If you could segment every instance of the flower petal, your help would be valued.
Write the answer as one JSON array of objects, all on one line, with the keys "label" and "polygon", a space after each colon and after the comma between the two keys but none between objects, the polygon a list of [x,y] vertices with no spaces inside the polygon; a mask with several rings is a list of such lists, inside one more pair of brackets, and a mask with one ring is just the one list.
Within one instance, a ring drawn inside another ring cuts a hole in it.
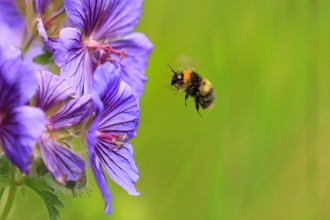
[{"label": "flower petal", "polygon": [[102,194],[102,196],[106,204],[105,207],[105,211],[106,215],[110,215],[112,212],[111,202],[112,200],[112,196],[109,191],[108,188],[106,179],[101,169],[99,160],[94,156],[96,155],[90,155],[90,160],[91,166],[95,179]]},{"label": "flower petal", "polygon": [[95,29],[94,39],[101,39],[108,38],[108,39],[120,37],[128,34],[133,31],[138,23],[141,16],[142,6],[142,0],[111,0],[106,7],[105,11],[99,22],[97,27]]},{"label": "flower petal", "polygon": [[80,156],[69,149],[60,145],[60,144],[47,137],[43,135],[43,136],[38,139],[38,143],[42,157],[47,168],[51,174],[54,179],[60,184],[65,185],[67,181],[76,181],[80,179],[83,172],[85,168],[85,162]]},{"label": "flower petal", "polygon": [[101,99],[104,97],[108,89],[109,85],[111,85],[108,93],[114,97],[116,96],[120,85],[120,68],[118,64],[113,65],[107,62],[101,65],[95,70],[92,91],[92,98],[94,103],[93,107],[94,113],[94,118],[92,122],[88,131],[87,137],[87,141],[88,151],[91,156],[94,153],[94,149],[97,141],[95,133],[97,129],[104,107]]},{"label": "flower petal", "polygon": [[75,94],[73,89],[72,88],[65,79],[58,76],[50,72],[46,71],[38,71],[36,73],[38,80],[38,87],[36,93],[36,106],[40,108],[44,111],[46,112],[55,105],[59,103],[64,100],[70,96],[72,96]]},{"label": "flower petal", "polygon": [[96,155],[103,167],[114,182],[115,182],[124,189],[131,195],[137,196],[141,194],[135,190],[135,184],[139,177],[138,169],[137,168],[133,156],[133,149],[131,145],[126,143],[124,147],[119,150],[115,148],[109,151],[111,148],[107,142],[99,140],[96,146],[95,151]]},{"label": "flower petal", "polygon": [[20,12],[19,11],[18,7],[16,7],[16,2],[13,0],[0,0],[0,5],[1,11],[0,16],[0,20],[2,19],[5,24],[12,28],[18,28],[16,27],[23,28],[24,28],[24,19]]},{"label": "flower petal", "polygon": [[73,28],[63,28],[60,33],[60,39],[57,45],[57,48],[54,54],[54,60],[56,64],[60,67],[60,75],[67,79],[69,83],[73,88],[76,92],[76,96],[80,96],[80,95],[84,87],[84,94],[89,94],[91,89],[93,73],[93,69],[91,61],[89,56],[86,50],[83,46],[81,40],[81,33],[77,29]]},{"label": "flower petal", "polygon": [[[126,51],[125,58],[120,62],[122,69],[121,76],[124,81],[130,85],[134,94],[139,98],[140,98],[143,93],[144,89],[145,82],[147,81],[145,74],[148,59],[153,48],[153,45],[145,35],[141,33],[134,33],[127,36],[122,39],[111,42],[112,47],[117,50],[121,50],[125,49]],[[112,57],[118,60],[121,59],[115,54],[113,54]]]},{"label": "flower petal", "polygon": [[97,40],[108,38],[108,39],[113,38],[119,37],[127,34],[131,32],[135,27],[138,23],[141,15],[142,4],[142,0],[115,0],[107,1],[101,0],[97,1],[91,0],[65,0],[64,4],[66,11],[70,18],[75,23],[82,29],[87,37],[93,35],[93,38]]},{"label": "flower petal", "polygon": [[81,122],[85,119],[91,114],[93,101],[92,103],[91,95],[85,95],[83,96],[73,100],[71,100],[57,113],[47,118],[47,126],[52,130],[54,130],[68,128],[77,124]]},{"label": "flower petal", "polygon": [[25,105],[35,92],[37,84],[37,80],[35,75],[32,69],[28,66],[22,63],[21,55],[20,51],[12,46],[0,46],[0,111],[3,112],[9,111],[15,107],[19,105]]},{"label": "flower petal", "polygon": [[44,27],[43,23],[41,18],[37,19],[37,30],[38,34],[41,38],[44,44],[44,45],[49,52],[54,53],[56,49],[58,41],[58,38],[49,38]]},{"label": "flower petal", "polygon": [[105,5],[105,1],[103,0],[97,0],[99,1],[91,0],[64,0],[64,4],[65,10],[71,20],[83,30],[84,30],[84,33],[87,37],[90,36],[93,30],[97,24],[102,14]]},{"label": "flower petal", "polygon": [[28,106],[21,106],[13,109],[9,112],[2,118],[0,124],[0,142],[3,149],[5,153],[12,163],[19,167],[23,172],[28,172],[31,160],[32,154],[32,149],[34,146],[37,138],[41,135],[44,130],[45,124],[45,115],[40,109]]},{"label": "flower petal", "polygon": [[113,64],[109,62],[107,62],[97,67],[94,73],[92,90],[92,94],[93,100],[97,103],[101,103],[99,104],[103,106],[101,98],[102,100],[108,93],[109,98],[107,99],[113,99],[117,94],[118,90],[120,86],[120,75],[121,69],[117,62]]},{"label": "flower petal", "polygon": [[93,87],[93,100],[97,100],[99,96],[104,107],[103,112],[101,112],[101,115],[97,130],[104,133],[110,133],[116,135],[122,134],[127,136],[126,142],[127,141],[136,135],[136,131],[139,121],[139,109],[138,102],[136,98],[132,93],[131,89],[125,82],[121,81],[119,76],[120,68],[116,68],[112,74],[111,71],[114,65],[108,62],[96,68]]},{"label": "flower petal", "polygon": [[139,123],[139,109],[138,102],[136,98],[132,93],[131,89],[125,82],[121,81],[119,90],[116,96],[112,100],[107,98],[112,94],[107,94],[108,96],[102,99],[104,106],[104,110],[101,117],[98,128],[99,131],[105,133],[109,133],[117,135],[122,134],[127,135],[127,141],[136,135],[136,130]]}]

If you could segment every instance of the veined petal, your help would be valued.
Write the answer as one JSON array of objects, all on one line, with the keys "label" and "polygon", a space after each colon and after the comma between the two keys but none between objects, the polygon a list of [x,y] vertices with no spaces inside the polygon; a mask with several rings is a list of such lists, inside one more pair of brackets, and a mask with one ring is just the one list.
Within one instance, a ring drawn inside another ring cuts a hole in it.
[{"label": "veined petal", "polygon": [[94,78],[92,90],[92,94],[93,100],[103,106],[102,102],[105,97],[110,100],[114,99],[117,95],[118,90],[120,86],[120,74],[121,70],[119,64],[117,63],[112,64],[112,63],[107,62],[103,64],[99,66],[98,66],[94,73]]},{"label": "veined petal", "polygon": [[82,29],[87,37],[90,36],[93,30],[97,24],[102,14],[105,4],[106,1],[102,0],[94,1],[96,0],[64,0],[64,5],[66,12],[72,21]]},{"label": "veined petal", "polygon": [[106,179],[104,175],[100,166],[100,161],[99,163],[98,157],[97,159],[93,153],[91,156],[90,154],[90,161],[92,170],[96,181],[101,192],[103,198],[106,204],[105,207],[105,211],[106,215],[110,215],[112,212],[111,202],[112,200],[112,196],[109,191],[108,188]]},{"label": "veined petal", "polygon": [[12,109],[16,106],[26,104],[35,92],[37,84],[37,79],[32,69],[28,66],[22,63],[21,55],[20,51],[12,46],[0,46],[0,111],[3,112],[8,111]]},{"label": "veined petal", "polygon": [[[96,133],[105,132],[103,136],[121,134],[125,134],[129,137],[126,141],[134,135],[139,119],[139,112],[138,103],[129,86],[120,79],[120,68],[117,63],[112,64],[107,62],[97,68],[94,74],[94,80],[93,84],[92,95],[95,105],[95,116],[87,135],[87,142],[91,165],[94,175],[106,204],[106,214],[111,214],[111,205],[110,203],[112,198],[108,190],[105,177],[101,169],[102,165],[106,171],[115,182],[126,190],[130,195],[140,195],[135,189],[134,185],[137,180],[139,175],[132,155],[132,147],[126,143],[119,151],[117,146],[109,140],[105,140],[97,138]],[[103,126],[103,130],[99,130],[99,126]],[[105,121],[109,118],[110,122]]]},{"label": "veined petal", "polygon": [[[115,69],[114,65],[108,62],[96,68],[93,87],[93,91],[92,95],[94,100],[100,99],[104,107],[103,111],[100,112],[101,116],[98,125],[97,130],[104,133],[110,133],[116,135],[122,134],[127,136],[126,142],[127,141],[136,135],[136,131],[139,121],[139,109],[138,102],[136,98],[132,93],[130,86],[125,83],[126,82],[121,81],[119,76],[120,71],[119,67]],[[111,74],[111,72],[114,68],[114,70]]]},{"label": "veined petal", "polygon": [[46,71],[37,71],[36,74],[38,78],[38,87],[36,93],[36,106],[40,108],[44,111],[46,112],[55,105],[59,103],[64,100],[70,96],[73,96],[75,93],[71,86],[68,83],[65,79],[58,76],[50,72]]},{"label": "veined petal", "polygon": [[44,27],[43,23],[41,18],[37,19],[37,30],[38,34],[41,38],[44,44],[44,45],[49,52],[54,53],[57,47],[58,39],[59,38],[49,38]]},{"label": "veined petal", "polygon": [[69,149],[60,145],[60,144],[47,137],[43,135],[38,139],[38,143],[43,160],[47,168],[51,174],[54,179],[60,184],[65,185],[67,181],[76,181],[80,179],[83,172],[85,168],[85,162],[80,156]]},{"label": "veined petal", "polygon": [[91,95],[85,95],[78,98],[77,99],[71,100],[57,113],[47,118],[47,126],[53,130],[68,128],[77,124],[81,122],[85,119],[91,114],[93,102],[92,103]]},{"label": "veined petal", "polygon": [[99,140],[97,144],[95,149],[95,153],[99,159],[103,167],[109,175],[111,179],[124,189],[131,195],[136,195],[134,196],[140,195],[135,188],[135,184],[139,177],[138,169],[137,168],[133,156],[133,149],[131,145],[126,143],[124,147],[119,150],[115,148],[109,151],[109,145],[107,142]]},{"label": "veined petal", "polygon": [[0,20],[2,19],[9,27],[14,28],[18,28],[16,27],[23,28],[24,28],[24,19],[20,12],[19,11],[17,6],[16,5],[15,0],[0,0],[0,5],[1,11],[0,16]]},{"label": "veined petal", "polygon": [[139,109],[138,102],[136,98],[132,93],[131,89],[125,82],[121,81],[119,89],[117,95],[113,99],[107,98],[112,95],[111,93],[105,94],[109,96],[107,96],[102,99],[104,106],[104,110],[100,119],[99,125],[97,130],[103,133],[108,133],[117,135],[121,134],[123,135],[127,135],[126,142],[136,135],[136,130],[139,123]]},{"label": "veined petal", "polygon": [[[145,73],[147,65],[148,59],[153,48],[153,45],[145,35],[141,33],[134,33],[127,36],[122,39],[111,42],[112,47],[117,50],[125,49],[126,51],[125,57],[120,63],[122,68],[121,75],[122,80],[129,84],[133,92],[139,99],[143,93],[146,80]],[[119,59],[119,58],[116,54],[112,54],[112,58]]]},{"label": "veined petal", "polygon": [[21,106],[13,109],[9,112],[1,119],[0,126],[0,142],[3,149],[5,153],[12,163],[19,167],[21,171],[28,173],[32,155],[32,149],[36,143],[36,139],[41,135],[44,130],[45,126],[45,115],[40,109],[28,106]]},{"label": "veined petal", "polygon": [[95,40],[96,39],[115,38],[123,36],[133,31],[138,23],[141,16],[142,4],[143,0],[111,0],[106,3],[106,6],[104,12],[100,18],[99,17],[99,22],[93,34]]},{"label": "veined petal", "polygon": [[94,76],[92,91],[92,97],[94,104],[93,103],[94,118],[90,126],[87,136],[87,143],[89,154],[93,154],[95,146],[97,141],[95,133],[97,129],[104,107],[102,100],[106,93],[109,86],[110,85],[110,98],[116,96],[120,85],[120,68],[118,64],[113,65],[108,62],[97,67],[95,71]]},{"label": "veined petal", "polygon": [[77,29],[73,28],[63,28],[60,33],[60,39],[57,45],[57,48],[54,54],[54,60],[56,64],[61,68],[60,73],[62,77],[66,78],[75,91],[77,96],[79,96],[84,88],[84,94],[89,94],[91,87],[92,83],[93,71],[92,64],[90,58],[86,49],[83,45],[81,41],[81,33]]}]

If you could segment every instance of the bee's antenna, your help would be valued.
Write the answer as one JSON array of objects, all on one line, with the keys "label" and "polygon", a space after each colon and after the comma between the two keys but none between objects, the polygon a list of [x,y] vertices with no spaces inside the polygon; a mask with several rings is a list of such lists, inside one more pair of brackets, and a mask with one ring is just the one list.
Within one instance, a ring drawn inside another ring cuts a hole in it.
[{"label": "bee's antenna", "polygon": [[168,65],[171,69],[174,74],[177,74],[172,67],[168,64]]}]

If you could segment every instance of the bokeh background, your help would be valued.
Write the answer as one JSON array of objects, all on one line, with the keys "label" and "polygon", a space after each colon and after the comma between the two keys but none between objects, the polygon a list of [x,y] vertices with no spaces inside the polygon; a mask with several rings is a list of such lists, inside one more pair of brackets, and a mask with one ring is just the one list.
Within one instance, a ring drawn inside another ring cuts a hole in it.
[{"label": "bokeh background", "polygon": [[[197,219],[254,219],[330,219],[330,43],[330,1],[326,0],[179,0],[156,1],[145,0],[143,15],[137,30],[146,34],[155,45],[147,71],[148,81],[145,92],[141,100],[141,121],[136,138],[132,141],[135,151],[135,158],[141,175],[136,187],[143,195],[134,198],[109,180],[109,187],[114,196],[113,213],[109,218],[104,215],[104,202],[89,170],[89,187],[93,192],[88,196],[85,192],[81,198],[62,197],[67,208],[60,210],[63,219],[115,219],[120,220]],[[175,90],[169,86],[172,74],[166,63],[177,67],[176,59],[180,54],[197,59],[195,70],[212,82],[217,96],[214,108],[209,111],[202,111],[203,119],[196,113],[192,99],[184,107],[184,92],[174,96]],[[18,194],[11,219],[47,219],[47,211],[41,200],[29,190],[27,200]]]}]

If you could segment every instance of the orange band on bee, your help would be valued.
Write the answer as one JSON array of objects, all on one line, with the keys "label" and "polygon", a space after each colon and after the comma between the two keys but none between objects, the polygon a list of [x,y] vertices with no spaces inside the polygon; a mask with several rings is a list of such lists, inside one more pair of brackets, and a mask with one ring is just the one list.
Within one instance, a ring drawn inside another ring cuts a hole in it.
[{"label": "orange band on bee", "polygon": [[190,80],[192,72],[191,70],[184,70],[183,73],[183,82],[186,83]]}]

